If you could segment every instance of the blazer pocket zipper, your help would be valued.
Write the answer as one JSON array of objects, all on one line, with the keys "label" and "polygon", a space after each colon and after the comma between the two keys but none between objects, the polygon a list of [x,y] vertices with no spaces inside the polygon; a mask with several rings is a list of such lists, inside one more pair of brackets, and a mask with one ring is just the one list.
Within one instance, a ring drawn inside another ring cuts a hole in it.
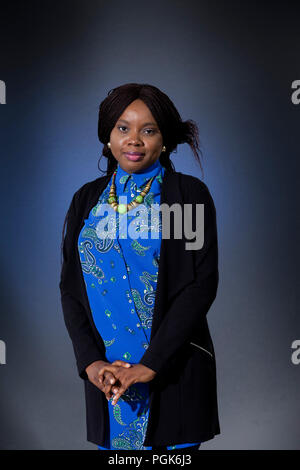
[{"label": "blazer pocket zipper", "polygon": [[212,358],[214,357],[212,353],[200,346],[192,342],[190,342],[190,344],[195,346],[201,349],[211,356]]}]

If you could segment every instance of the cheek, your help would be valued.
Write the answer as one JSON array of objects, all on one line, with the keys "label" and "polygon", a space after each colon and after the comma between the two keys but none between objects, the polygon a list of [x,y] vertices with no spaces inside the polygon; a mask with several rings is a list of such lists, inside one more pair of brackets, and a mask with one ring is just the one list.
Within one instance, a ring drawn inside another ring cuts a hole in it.
[{"label": "cheek", "polygon": [[119,132],[115,127],[111,132],[110,137],[111,140],[116,143],[123,139],[124,137],[124,135]]},{"label": "cheek", "polygon": [[110,140],[112,147],[116,150],[118,150],[124,147],[124,142],[125,140],[123,136],[118,136],[111,134],[111,140]]},{"label": "cheek", "polygon": [[159,139],[155,140],[155,142],[153,141],[149,142],[148,145],[148,149],[152,151],[154,153],[160,153],[160,152],[162,145],[162,141],[159,137]]}]

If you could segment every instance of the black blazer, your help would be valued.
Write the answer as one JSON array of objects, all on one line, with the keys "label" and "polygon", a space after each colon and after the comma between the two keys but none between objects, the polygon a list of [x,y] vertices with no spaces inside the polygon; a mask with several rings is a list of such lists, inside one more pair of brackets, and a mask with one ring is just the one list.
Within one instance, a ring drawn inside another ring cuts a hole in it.
[{"label": "black blazer", "polygon": [[[219,278],[218,269],[218,248],[216,214],[213,200],[205,183],[195,177],[166,169],[161,188],[161,204],[192,204],[193,212],[192,227],[196,227],[195,204],[204,204],[204,244],[200,250],[186,250],[185,243],[191,241],[184,237],[175,239],[171,229],[171,239],[162,238],[160,254],[158,276],[150,343],[140,362],[158,373],[149,383],[150,397],[150,409],[146,436],[144,442],[145,446],[171,445],[189,442],[201,442],[211,439],[220,432],[218,413],[215,354],[206,316],[216,296]],[[93,321],[81,267],[77,246],[79,233],[91,209],[96,205],[101,194],[110,180],[110,176],[103,176],[85,184],[74,194],[68,212],[67,228],[63,246],[63,262],[60,282],[61,300],[65,323],[73,345],[79,376],[84,380],[87,424],[87,440],[104,447],[104,431],[109,422],[108,404],[104,393],[88,380],[85,368],[96,360],[108,361],[105,355],[105,345]]]}]

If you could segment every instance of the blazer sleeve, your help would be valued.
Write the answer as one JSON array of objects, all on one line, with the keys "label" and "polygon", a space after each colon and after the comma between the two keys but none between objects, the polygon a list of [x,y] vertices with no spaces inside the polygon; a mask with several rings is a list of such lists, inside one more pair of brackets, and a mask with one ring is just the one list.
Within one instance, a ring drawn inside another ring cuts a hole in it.
[{"label": "blazer sleeve", "polygon": [[80,300],[80,296],[75,294],[75,281],[74,276],[80,275],[77,273],[76,252],[77,247],[76,232],[76,227],[78,224],[76,206],[76,202],[78,205],[79,190],[74,195],[67,213],[67,227],[63,245],[63,261],[59,286],[61,293],[61,301],[65,324],[72,342],[75,355],[78,372],[80,377],[86,380],[88,377],[85,370],[88,365],[97,360],[106,360],[104,355],[97,344],[97,341],[85,309]]},{"label": "blazer sleeve", "polygon": [[204,242],[202,248],[193,251],[195,258],[195,270],[196,274],[193,282],[185,287],[175,299],[164,316],[162,321],[154,336],[151,340],[149,346],[139,362],[144,365],[159,373],[163,368],[167,366],[169,360],[192,335],[194,330],[201,324],[201,318],[207,314],[216,296],[219,281],[218,264],[218,248],[216,214],[214,202],[206,185],[195,177],[196,183],[189,186],[189,201],[185,202],[204,204]]}]

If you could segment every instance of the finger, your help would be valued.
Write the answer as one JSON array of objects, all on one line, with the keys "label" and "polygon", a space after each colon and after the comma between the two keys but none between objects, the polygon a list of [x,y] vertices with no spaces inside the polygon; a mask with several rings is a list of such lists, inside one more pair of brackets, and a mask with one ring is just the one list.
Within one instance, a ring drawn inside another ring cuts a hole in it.
[{"label": "finger", "polygon": [[110,379],[111,373],[109,372],[105,372],[103,376],[98,377],[98,383],[101,390],[105,395],[110,391],[110,388],[112,384],[110,383]]},{"label": "finger", "polygon": [[98,380],[101,386],[104,388],[108,385],[109,381],[109,374],[112,374],[109,372],[103,372],[103,374],[98,374]]},{"label": "finger", "polygon": [[[114,393],[119,392],[120,381],[118,379],[119,379],[118,375],[120,374],[120,366],[112,365],[105,365],[100,369],[98,373],[99,377],[101,377],[101,375],[106,377],[112,375],[112,379],[114,384],[116,380],[116,378],[118,383],[115,387],[117,387],[117,391],[116,389],[114,389]],[[106,379],[103,380],[104,386],[104,393],[106,394],[106,398],[109,400],[111,397],[111,388],[112,384]],[[112,373],[111,371],[113,371],[113,375]]]},{"label": "finger", "polygon": [[125,367],[127,368],[128,366],[128,368],[131,367],[131,364],[122,360],[117,360],[113,362],[112,365],[115,365]]},{"label": "finger", "polygon": [[127,387],[123,385],[121,385],[121,386],[117,392],[117,394],[116,392],[113,398],[112,403],[114,405],[115,405],[120,397],[124,394],[128,387]]},{"label": "finger", "polygon": [[108,400],[116,393],[118,392],[121,385],[119,381],[109,372],[105,372],[105,374],[108,374],[113,377],[113,384],[110,383],[110,381],[105,381],[105,387],[104,391]]},{"label": "finger", "polygon": [[116,383],[116,379],[111,372],[105,372],[104,387],[105,393],[110,395],[112,386]]},{"label": "finger", "polygon": [[104,390],[103,390],[107,399],[108,400],[109,400],[113,397],[114,393],[112,390],[112,384],[109,383],[104,386]]},{"label": "finger", "polygon": [[124,392],[125,394],[126,389],[120,396],[118,394],[118,397],[115,393],[112,397],[112,405],[116,405],[121,395],[122,396]]},{"label": "finger", "polygon": [[[121,380],[120,379],[120,371],[118,372],[115,371],[113,375],[111,372],[106,371],[105,374],[110,374],[108,377],[108,379],[105,379],[104,383],[106,384],[107,388],[114,386],[119,387],[120,385]],[[118,370],[120,367],[121,366],[118,366]]]},{"label": "finger", "polygon": [[113,374],[117,373],[119,368],[119,366],[109,365],[105,365],[101,367],[98,372],[98,376],[103,375],[105,371],[111,372]]},{"label": "finger", "polygon": [[110,372],[105,372],[105,383],[108,384],[114,384],[116,381],[116,379],[114,375]]},{"label": "finger", "polygon": [[110,398],[113,398],[114,395],[112,391],[111,390],[106,393],[106,398],[108,401],[112,399]]},{"label": "finger", "polygon": [[105,382],[105,377],[106,377],[110,374],[111,374],[110,381],[113,380],[111,383],[115,382],[114,381],[114,371],[117,369],[113,366],[111,367],[114,367],[114,370],[109,369],[107,368],[111,366],[103,366],[98,372],[98,378],[100,383]]},{"label": "finger", "polygon": [[121,386],[120,385],[120,380],[110,373],[108,374],[110,374],[105,380],[106,385],[109,385],[110,388],[117,387]]}]

